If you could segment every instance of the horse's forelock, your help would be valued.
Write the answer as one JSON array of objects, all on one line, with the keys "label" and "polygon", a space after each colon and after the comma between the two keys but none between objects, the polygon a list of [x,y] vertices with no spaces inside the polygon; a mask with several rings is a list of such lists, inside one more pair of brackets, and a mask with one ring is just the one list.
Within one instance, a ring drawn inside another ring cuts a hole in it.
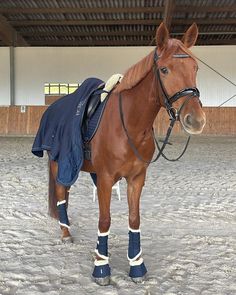
[{"label": "horse's forelock", "polygon": [[162,58],[165,59],[166,59],[173,55],[173,54],[180,53],[179,51],[183,52],[187,54],[195,60],[196,60],[196,58],[192,52],[179,40],[177,39],[172,38],[174,39],[169,39],[167,46],[163,51],[161,54]]}]

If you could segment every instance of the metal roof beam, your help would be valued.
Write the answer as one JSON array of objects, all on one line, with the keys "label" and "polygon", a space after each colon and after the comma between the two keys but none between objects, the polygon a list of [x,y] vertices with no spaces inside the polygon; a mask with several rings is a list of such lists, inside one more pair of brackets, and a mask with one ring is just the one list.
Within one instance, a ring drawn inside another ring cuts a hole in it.
[{"label": "metal roof beam", "polygon": [[100,8],[81,8],[77,7],[73,8],[72,7],[58,8],[59,7],[51,8],[24,8],[20,7],[8,8],[0,8],[0,13],[7,14],[43,14],[74,13],[82,13],[86,14],[91,13],[95,13],[99,14],[104,13],[106,14],[111,13],[158,13],[164,11],[164,7],[160,6],[161,7],[132,7]]},{"label": "metal roof beam", "polygon": [[116,20],[81,20],[77,19],[79,20],[31,20],[11,21],[10,23],[14,26],[43,26],[41,25],[48,26],[55,26],[53,25],[62,26],[66,25],[68,26],[73,25],[82,26],[86,26],[111,25],[122,25],[129,24],[127,25],[138,24],[156,24],[161,23],[161,20],[134,20],[130,19],[120,20],[122,19]]},{"label": "metal roof beam", "polygon": [[[148,46],[150,45],[151,37],[150,40],[144,40],[146,41],[140,40],[73,40],[75,41],[69,40],[52,40],[34,41],[32,39],[31,44],[34,46]],[[232,39],[222,39],[224,40],[210,39],[204,40],[200,39],[197,41],[197,45],[236,45],[236,38]]]},{"label": "metal roof beam", "polygon": [[70,36],[74,37],[93,36],[155,36],[155,30],[153,31],[135,31],[121,30],[119,31],[107,31],[79,32],[71,32],[67,31],[61,32],[62,31],[46,32],[37,31],[31,32],[22,32],[21,34],[24,36],[42,36],[40,37],[49,36]]},{"label": "metal roof beam", "polygon": [[128,46],[126,45],[134,46],[149,45],[150,41],[151,40],[146,41],[140,40],[73,40],[53,40],[45,41],[47,40],[41,41],[33,41],[32,39],[31,44],[35,46]]},{"label": "metal roof beam", "polygon": [[[160,24],[162,20],[158,19],[144,19],[146,20],[140,19],[121,19],[117,20],[32,20],[10,21],[10,24],[14,26],[55,26],[53,25],[61,26],[65,25],[69,26],[72,25],[83,26],[114,25],[156,25]],[[171,19],[173,24],[178,24],[183,25],[192,24],[194,21],[198,24],[235,24],[235,18],[226,18],[224,19],[220,18],[216,19],[208,18],[202,18],[180,19],[175,19]]]},{"label": "metal roof beam", "polygon": [[213,6],[215,5],[209,6],[197,6],[189,5],[191,6],[185,5],[187,6],[177,6],[175,7],[175,11],[182,12],[190,13],[193,12],[205,12],[209,13],[226,12],[231,12],[236,11],[236,5],[220,6]]},{"label": "metal roof beam", "polygon": [[1,39],[5,46],[29,46],[29,45],[25,40],[11,25],[4,16],[0,14],[0,33]]},{"label": "metal roof beam", "polygon": [[211,39],[203,40],[201,39],[197,41],[197,45],[236,45],[236,38],[232,39]]},{"label": "metal roof beam", "polygon": [[[41,8],[43,7],[35,8],[10,7],[8,8],[0,8],[0,13],[5,14],[45,14],[68,13],[124,13],[156,13],[164,11],[164,6],[159,7],[128,7],[106,8],[89,8],[69,7],[57,8],[59,7],[51,8]],[[175,11],[182,12],[231,12],[236,11],[236,5],[220,6],[196,6],[190,5],[192,6],[175,6]]]},{"label": "metal roof beam", "polygon": [[173,14],[175,6],[175,0],[165,0],[165,4],[164,17],[164,21],[169,31],[169,29],[170,29],[173,16]]},{"label": "metal roof beam", "polygon": [[[134,31],[134,32],[126,30],[115,31],[111,31],[85,32],[72,32],[68,31],[60,32],[62,31],[44,32],[43,32],[35,30],[32,32],[21,32],[22,37],[23,36],[32,37],[30,36],[42,37],[49,36],[47,37],[54,36],[63,36],[74,37],[93,36],[91,37],[98,36],[155,36],[155,30],[153,31],[146,31],[148,30],[142,31]],[[199,32],[199,35],[236,35],[236,31],[226,31],[218,32],[214,31],[211,31],[207,32]],[[169,34],[172,36],[181,35],[185,34],[182,32],[174,32]]]}]

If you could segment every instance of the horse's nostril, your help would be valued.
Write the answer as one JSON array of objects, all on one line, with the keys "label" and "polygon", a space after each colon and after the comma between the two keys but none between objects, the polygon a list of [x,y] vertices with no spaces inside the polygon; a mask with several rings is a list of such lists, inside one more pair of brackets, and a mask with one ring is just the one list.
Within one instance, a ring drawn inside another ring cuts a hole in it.
[{"label": "horse's nostril", "polygon": [[185,115],[184,120],[184,124],[187,128],[202,129],[205,124],[205,119],[203,118],[194,118],[196,117],[190,114],[186,114],[188,115]]},{"label": "horse's nostril", "polygon": [[193,119],[191,115],[189,113],[187,116],[186,114],[184,121],[187,126],[189,126],[193,125]]}]

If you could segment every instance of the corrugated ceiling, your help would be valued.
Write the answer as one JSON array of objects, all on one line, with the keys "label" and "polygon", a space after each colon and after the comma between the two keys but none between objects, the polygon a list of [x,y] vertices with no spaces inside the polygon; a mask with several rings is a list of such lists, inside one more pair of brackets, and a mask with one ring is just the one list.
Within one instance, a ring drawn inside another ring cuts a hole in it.
[{"label": "corrugated ceiling", "polygon": [[0,2],[0,32],[1,46],[25,46],[26,44],[30,46],[146,46],[151,44],[154,36],[157,25],[164,20],[169,24],[172,35],[179,38],[191,23],[195,21],[198,25],[200,34],[198,40],[198,45],[236,44],[236,0],[230,0],[126,0],[101,0],[99,1],[89,0],[9,0]]}]

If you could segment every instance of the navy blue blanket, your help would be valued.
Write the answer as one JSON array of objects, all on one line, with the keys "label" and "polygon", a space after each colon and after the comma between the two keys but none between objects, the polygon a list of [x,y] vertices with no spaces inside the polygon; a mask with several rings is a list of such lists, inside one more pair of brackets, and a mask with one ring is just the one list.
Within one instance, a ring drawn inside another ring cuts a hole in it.
[{"label": "navy blue blanket", "polygon": [[49,155],[50,159],[58,162],[58,170],[57,181],[63,185],[68,186],[72,185],[76,180],[83,163],[84,158],[83,151],[83,141],[81,131],[82,120],[86,104],[91,94],[94,93],[103,82],[102,80],[95,78],[89,78],[83,82],[81,86],[73,93],[65,96],[58,100],[50,106],[48,108],[43,115],[32,149],[33,154],[39,157],[43,157],[43,150],[49,151]]}]

